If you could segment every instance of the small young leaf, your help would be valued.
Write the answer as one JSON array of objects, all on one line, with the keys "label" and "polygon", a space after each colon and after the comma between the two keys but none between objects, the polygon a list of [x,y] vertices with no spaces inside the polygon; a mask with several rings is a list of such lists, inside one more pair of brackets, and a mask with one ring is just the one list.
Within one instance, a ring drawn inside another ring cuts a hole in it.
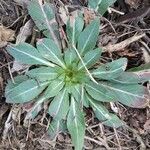
[{"label": "small young leaf", "polygon": [[113,97],[113,99],[122,103],[130,107],[139,108],[143,108],[147,106],[149,102],[150,95],[147,89],[144,87],[140,85],[136,84],[127,85],[111,83],[110,82],[108,83],[101,82],[100,85],[107,89],[107,95],[111,97]]},{"label": "small young leaf", "polygon": [[51,81],[51,82],[46,90],[44,96],[45,94],[45,98],[50,99],[48,98],[56,96],[63,87],[64,85],[64,81],[59,79],[55,80]]},{"label": "small young leaf", "polygon": [[85,84],[85,88],[87,91],[89,95],[92,95],[90,96],[96,100],[104,102],[108,102],[115,101],[111,96],[107,95],[107,89],[102,86],[99,84],[99,85],[90,81],[91,82],[89,82]]},{"label": "small young leaf", "polygon": [[[87,68],[89,68],[93,65],[100,59],[100,54],[101,56],[102,49],[98,48],[94,50],[91,50],[85,54],[85,56],[83,58],[84,64],[85,64]],[[80,62],[78,66],[79,70],[84,68],[83,64]]]},{"label": "small young leaf", "polygon": [[73,97],[71,99],[71,104],[69,112],[67,119],[67,127],[71,136],[73,144],[74,144],[75,150],[82,150],[84,141],[85,129],[85,122],[84,118],[83,113],[80,108],[80,107]]},{"label": "small young leaf", "polygon": [[76,63],[78,61],[78,57],[75,51],[76,50],[69,48],[71,49],[67,49],[64,54],[64,58],[65,64],[69,66],[72,65],[74,64],[72,63]]},{"label": "small young leaf", "polygon": [[80,13],[78,16],[74,18],[72,17],[71,16],[67,23],[67,30],[66,30],[69,42],[73,45],[76,45],[76,43],[80,34],[83,29],[84,23],[83,17]]},{"label": "small young leaf", "polygon": [[125,72],[123,73],[117,78],[110,80],[113,82],[123,84],[130,84],[143,83],[150,80],[150,72],[136,73],[129,72]]},{"label": "small young leaf", "polygon": [[62,57],[61,51],[57,45],[51,40],[47,38],[43,38],[45,39],[42,39],[38,41],[36,47],[37,45],[37,48],[40,53],[44,58],[50,60],[48,61],[52,61],[52,62],[57,64],[63,67],[64,67],[64,63]]},{"label": "small young leaf", "polygon": [[125,58],[121,58],[112,62],[101,65],[98,69],[94,70],[92,73],[93,76],[100,79],[104,79],[108,80],[116,78],[120,76],[121,74],[122,73],[123,73],[126,68],[127,64],[127,59]]},{"label": "small young leaf", "polygon": [[35,98],[46,88],[49,83],[49,82],[38,83],[37,81],[33,80],[28,80],[26,81],[25,81],[16,86],[6,94],[6,102],[9,103],[24,103],[34,99]]},{"label": "small young leaf", "polygon": [[58,73],[56,72],[55,68],[47,67],[42,67],[34,69],[28,71],[26,74],[27,75],[32,78],[34,78],[38,80],[39,81],[46,81],[54,79],[58,77]]},{"label": "small young leaf", "polygon": [[62,92],[61,90],[55,98],[54,98],[50,104],[48,111],[49,114],[56,120],[58,120],[65,119],[69,109],[69,96],[67,91],[66,90],[62,90]]},{"label": "small young leaf", "polygon": [[7,48],[7,51],[18,61],[25,64],[36,65],[44,65],[54,67],[55,65],[51,63],[42,57],[39,52],[38,52],[36,48],[35,48],[31,45],[26,43],[22,43],[16,46],[12,46],[10,44]]},{"label": "small young leaf", "polygon": [[55,41],[55,44],[60,45],[60,39],[58,25],[55,18],[55,14],[53,8],[53,6],[48,3],[44,2],[44,4],[43,5],[41,0],[32,0],[29,5],[28,8],[29,13],[32,18],[34,21],[36,25],[39,29],[39,30],[43,31],[43,33],[46,37],[50,38]]},{"label": "small young leaf", "polygon": [[50,138],[51,139],[53,140],[60,132],[62,132],[66,131],[66,127],[67,129],[66,124],[64,120],[52,120],[52,122],[50,124],[48,131]]},{"label": "small young leaf", "polygon": [[78,49],[80,54],[84,54],[83,53],[93,49],[95,47],[98,37],[99,33],[99,29],[100,23],[98,18],[96,19],[89,24],[81,33],[78,39]]}]

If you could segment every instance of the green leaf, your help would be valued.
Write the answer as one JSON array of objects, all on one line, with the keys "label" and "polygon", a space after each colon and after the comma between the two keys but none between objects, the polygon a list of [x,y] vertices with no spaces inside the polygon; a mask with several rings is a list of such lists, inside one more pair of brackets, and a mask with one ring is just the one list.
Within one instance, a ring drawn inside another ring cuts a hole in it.
[{"label": "green leaf", "polygon": [[111,96],[107,95],[107,91],[108,92],[106,88],[105,88],[99,84],[99,85],[91,81],[85,84],[85,88],[89,95],[96,100],[104,102],[108,102],[115,101]]},{"label": "green leaf", "polygon": [[67,87],[68,92],[71,94],[72,94],[72,95],[76,100],[76,101],[80,102],[81,100],[81,96],[82,88],[80,84],[75,84],[77,85],[71,85]]},{"label": "green leaf", "polygon": [[112,82],[123,84],[130,84],[143,83],[150,80],[150,72],[146,72],[136,73],[129,72],[125,72],[121,74],[118,78],[112,79]]},{"label": "green leaf", "polygon": [[125,71],[127,64],[127,59],[125,58],[121,58],[112,62],[101,65],[98,69],[94,70],[92,73],[93,76],[100,79],[104,79],[108,80],[116,78],[120,76],[122,72],[123,73]]},{"label": "green leaf", "polygon": [[[91,50],[85,54],[84,58],[83,56],[83,61],[87,68],[89,68],[93,65],[99,60],[101,55],[102,49],[98,48],[94,50]],[[80,62],[78,67],[79,69],[79,70],[84,68],[83,64]]]},{"label": "green leaf", "polygon": [[78,49],[80,54],[81,54],[88,51],[93,49],[95,46],[98,38],[99,32],[100,23],[98,18],[96,19],[89,24],[81,33],[78,39]]},{"label": "green leaf", "polygon": [[75,64],[78,60],[78,57],[74,49],[70,48],[66,50],[64,54],[64,60],[66,65],[70,66],[71,65],[72,66],[74,62]]},{"label": "green leaf", "polygon": [[91,1],[93,0],[88,0],[88,6],[93,9],[97,11],[102,15],[107,11],[108,7],[112,5],[112,4],[116,2],[116,0],[97,0]]},{"label": "green leaf", "polygon": [[39,81],[46,81],[54,79],[58,77],[58,74],[55,68],[47,67],[41,67],[39,68],[33,69],[28,71],[26,74],[27,75],[32,78],[34,78],[38,80]]},{"label": "green leaf", "polygon": [[48,131],[48,133],[50,137],[51,141],[52,140],[60,133],[66,131],[66,124],[64,120],[54,120],[54,118],[50,124]]},{"label": "green leaf", "polygon": [[[42,102],[38,102],[41,100],[41,96],[40,98],[36,99],[36,101],[34,105],[35,106],[31,106],[33,107],[29,110],[27,110],[27,114],[26,115],[25,120],[30,120],[35,118],[43,108],[42,106],[43,106]],[[43,99],[43,101],[44,101],[44,100]],[[25,121],[24,120],[24,122],[25,122]]]},{"label": "green leaf", "polygon": [[144,64],[140,66],[129,69],[128,71],[134,72],[143,71],[150,71],[150,62],[145,64]]},{"label": "green leaf", "polygon": [[22,75],[14,77],[14,81],[15,83],[12,82],[12,80],[8,80],[7,87],[6,85],[5,92],[5,98],[7,94],[13,90],[13,88],[17,86],[21,83],[29,79],[26,75]]},{"label": "green leaf", "polygon": [[29,5],[28,7],[28,11],[30,15],[34,21],[36,25],[39,29],[41,31],[43,31],[43,33],[46,37],[50,38],[55,41],[55,42],[59,47],[60,43],[60,39],[58,25],[56,21],[55,14],[53,7],[51,4],[44,2],[44,4],[43,5],[41,0],[32,0]]},{"label": "green leaf", "polygon": [[98,11],[102,16],[106,11],[107,11],[108,7],[112,5],[112,4],[116,2],[116,0],[102,0],[102,1],[99,6]]},{"label": "green leaf", "polygon": [[101,122],[102,120],[104,125],[117,128],[125,124],[124,123],[124,122],[119,119],[116,115],[109,113],[109,112],[106,107],[99,102],[97,102],[91,99],[89,99],[89,101],[94,112],[97,118],[98,118]]},{"label": "green leaf", "polygon": [[67,29],[66,30],[69,42],[73,45],[76,45],[76,43],[81,32],[83,30],[84,22],[82,14],[78,14],[78,16],[74,18],[75,17],[70,17],[70,18],[67,23]]},{"label": "green leaf", "polygon": [[47,86],[49,82],[38,83],[37,81],[33,80],[29,80],[25,81],[16,86],[6,94],[6,102],[9,103],[24,103],[32,100],[38,96]]},{"label": "green leaf", "polygon": [[59,79],[55,80],[51,81],[51,82],[45,92],[45,94],[44,94],[47,99],[51,97],[52,97],[56,96],[63,87],[64,86],[64,82],[65,81]]},{"label": "green leaf", "polygon": [[42,56],[46,59],[50,60],[48,61],[52,61],[52,62],[57,64],[63,67],[65,67],[64,64],[62,57],[61,51],[57,45],[51,40],[47,38],[43,38],[45,39],[40,39],[37,43],[37,48]]},{"label": "green leaf", "polygon": [[67,119],[67,127],[69,131],[69,132],[71,135],[72,141],[75,148],[75,150],[82,150],[84,142],[85,128],[85,122],[84,118],[83,113],[80,108],[80,107],[73,97],[71,99],[71,104]]},{"label": "green leaf", "polygon": [[147,106],[148,105],[150,96],[148,90],[144,87],[140,85],[136,84],[127,85],[111,83],[101,82],[100,85],[107,89],[107,95],[111,97],[113,97],[113,99],[122,103],[125,105],[129,106],[130,107],[139,108],[143,108]]},{"label": "green leaf", "polygon": [[61,91],[60,91],[58,95],[54,98],[50,104],[48,111],[49,114],[56,120],[58,120],[65,119],[69,109],[69,97],[68,92],[65,91],[67,90],[63,90]]},{"label": "green leaf", "polygon": [[86,92],[84,89],[83,97],[82,101],[83,100],[82,102],[84,107],[88,108],[90,105],[89,106],[89,101],[90,97],[89,96]]},{"label": "green leaf", "polygon": [[120,119],[119,118],[119,117],[115,115],[110,113],[109,117],[110,115],[110,119],[108,119],[108,120],[103,122],[104,125],[116,128],[120,127],[126,124],[125,123],[125,122]]},{"label": "green leaf", "polygon": [[38,52],[36,48],[35,48],[31,45],[26,43],[22,43],[16,46],[12,46],[12,45],[7,46],[7,51],[18,61],[25,64],[36,65],[44,65],[54,67],[55,65],[51,63],[42,57],[39,52]]},{"label": "green leaf", "polygon": [[[93,9],[97,11],[100,3],[103,1],[101,0],[93,0],[95,1],[91,0],[88,0],[88,7]],[[106,1],[107,1],[108,0],[106,0]]]}]

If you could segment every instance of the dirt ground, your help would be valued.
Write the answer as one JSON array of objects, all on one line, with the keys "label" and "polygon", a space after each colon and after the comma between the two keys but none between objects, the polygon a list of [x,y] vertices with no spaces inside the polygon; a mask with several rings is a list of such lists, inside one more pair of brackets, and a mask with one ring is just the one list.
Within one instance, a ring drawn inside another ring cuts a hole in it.
[{"label": "dirt ground", "polygon": [[[27,10],[28,0],[0,0],[0,27],[1,25],[5,26],[4,30],[7,31],[7,36],[3,37],[1,36],[2,28],[0,30],[0,150],[49,150],[58,149],[72,150],[70,135],[62,133],[57,136],[57,139],[50,139],[46,131],[50,121],[50,116],[44,113],[44,108],[42,111],[34,120],[26,121],[24,120],[28,106],[20,105],[12,105],[5,103],[5,99],[4,90],[8,79],[18,74],[22,73],[26,66],[14,67],[14,62],[11,56],[6,52],[6,47],[9,42],[15,43],[19,38],[20,28],[25,26],[25,25],[29,20],[31,21],[26,39],[27,42],[32,43],[38,38],[42,36],[37,30],[35,26],[30,19]],[[112,7],[111,13],[106,13],[101,19],[101,31],[98,43],[98,45],[106,48],[106,52],[104,53],[101,61],[106,61],[104,62],[122,57],[128,58],[128,69],[150,62],[150,0],[118,0]],[[85,139],[84,148],[88,150],[138,150],[150,150],[150,108],[140,109],[129,108],[116,103],[119,117],[125,121],[130,128],[123,127],[116,129],[110,128],[102,125],[102,123],[95,119],[93,113],[90,109],[86,110],[86,122],[87,126]],[[87,0],[50,0],[56,7],[59,22],[61,27],[65,30],[65,26],[63,16],[63,12],[59,10],[65,6],[66,6],[70,13],[79,9],[83,11],[86,24],[92,19],[95,14],[86,8],[87,4]],[[116,45],[115,52],[111,47]],[[149,82],[144,85],[149,87]]]}]

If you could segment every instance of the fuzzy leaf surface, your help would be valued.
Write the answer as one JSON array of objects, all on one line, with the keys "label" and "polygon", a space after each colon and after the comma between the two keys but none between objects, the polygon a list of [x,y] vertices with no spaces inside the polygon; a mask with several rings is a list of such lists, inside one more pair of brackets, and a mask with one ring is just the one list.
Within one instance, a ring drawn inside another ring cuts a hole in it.
[{"label": "fuzzy leaf surface", "polygon": [[65,119],[68,111],[69,109],[69,96],[66,90],[61,90],[63,91],[60,91],[58,95],[55,97],[54,98],[51,103],[49,107],[48,112],[55,120],[58,120]]},{"label": "fuzzy leaf surface", "polygon": [[130,107],[139,108],[143,108],[147,106],[149,102],[150,95],[148,91],[145,87],[142,86],[137,84],[133,84],[127,85],[111,83],[101,82],[100,85],[107,89],[107,95],[111,97],[113,97],[114,100],[121,102],[121,103]]},{"label": "fuzzy leaf surface", "polygon": [[59,79],[51,81],[47,88],[45,92],[45,98],[47,98],[48,100],[48,98],[56,96],[63,87],[64,85],[64,81]]},{"label": "fuzzy leaf surface", "polygon": [[52,62],[61,66],[64,67],[64,63],[62,57],[61,51],[57,45],[55,44],[53,40],[46,38],[42,39],[37,42],[37,48],[40,53],[44,58],[50,60],[48,61],[52,61]]},{"label": "fuzzy leaf surface", "polygon": [[42,57],[42,56],[38,51],[38,50],[31,45],[26,43],[22,43],[16,46],[12,46],[10,45],[7,47],[7,51],[18,61],[25,64],[34,65],[44,65],[54,67],[54,64],[51,63]]},{"label": "fuzzy leaf surface", "polygon": [[121,74],[118,78],[112,79],[112,82],[114,82],[122,84],[130,84],[143,83],[150,80],[150,72],[144,72],[138,73],[134,72],[136,73],[129,72],[125,72]]},{"label": "fuzzy leaf surface", "polygon": [[38,96],[47,86],[50,83],[48,82],[38,83],[37,81],[33,80],[28,80],[26,81],[25,81],[16,86],[6,94],[6,99],[7,103],[24,103],[32,100]]},{"label": "fuzzy leaf surface", "polygon": [[91,81],[85,84],[85,88],[89,95],[96,100],[104,102],[108,102],[115,101],[112,96],[108,95],[107,94],[108,90],[104,87],[100,85],[102,84],[97,85],[99,84],[94,83]]},{"label": "fuzzy leaf surface", "polygon": [[125,58],[121,58],[119,59],[109,63],[103,64],[97,69],[92,72],[92,75],[95,77],[100,79],[104,79],[108,80],[116,78],[121,75],[121,72],[122,74],[125,70],[127,65],[127,59]]},{"label": "fuzzy leaf surface", "polygon": [[54,9],[52,5],[48,3],[44,2],[44,4],[43,5],[41,0],[32,0],[29,5],[28,7],[28,11],[30,15],[34,21],[36,25],[39,29],[39,30],[44,32],[42,33],[47,37],[53,40],[54,40],[57,45],[61,45],[60,44],[59,38],[60,40],[59,34],[58,25],[56,21]]},{"label": "fuzzy leaf surface", "polygon": [[84,141],[85,129],[85,122],[84,118],[83,113],[80,108],[80,107],[73,97],[71,99],[71,104],[67,119],[67,127],[69,131],[69,132],[71,135],[72,141],[75,148],[75,150],[82,150]]},{"label": "fuzzy leaf surface", "polygon": [[123,125],[124,124],[123,121],[120,120],[116,115],[109,113],[109,112],[105,106],[100,103],[91,99],[89,99],[90,105],[91,105],[96,116],[100,121],[103,121],[103,124],[111,127],[115,127],[117,128]]},{"label": "fuzzy leaf surface", "polygon": [[80,54],[84,54],[83,53],[93,49],[95,46],[98,38],[99,32],[100,22],[98,18],[96,19],[89,24],[81,33],[78,39],[78,50]]},{"label": "fuzzy leaf surface", "polygon": [[80,34],[83,29],[84,24],[83,17],[80,13],[78,16],[74,17],[73,16],[71,17],[70,18],[67,23],[67,31],[66,29],[68,38],[69,42],[73,45],[76,45],[78,38]]},{"label": "fuzzy leaf surface", "polygon": [[48,131],[50,138],[51,139],[53,140],[60,132],[66,131],[66,125],[64,121],[65,120],[54,120],[54,118],[50,124]]},{"label": "fuzzy leaf surface", "polygon": [[42,67],[34,69],[28,71],[26,74],[27,75],[32,78],[34,78],[38,80],[39,81],[45,81],[55,79],[58,75],[57,70],[56,72],[55,68],[47,67]]},{"label": "fuzzy leaf surface", "polygon": [[[98,49],[88,51],[83,58],[83,61],[87,68],[89,68],[97,62],[100,58],[102,50],[100,48],[96,48]],[[78,66],[79,70],[84,68],[83,64],[80,62]]]}]

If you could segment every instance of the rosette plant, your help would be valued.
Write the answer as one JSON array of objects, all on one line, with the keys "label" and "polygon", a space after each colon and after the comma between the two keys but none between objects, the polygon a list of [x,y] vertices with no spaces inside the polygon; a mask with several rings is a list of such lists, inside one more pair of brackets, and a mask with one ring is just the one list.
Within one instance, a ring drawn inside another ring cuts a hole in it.
[{"label": "rosette plant", "polygon": [[33,0],[28,8],[30,15],[35,22],[36,26],[42,31],[46,38],[38,40],[35,47],[27,43],[21,43],[17,45],[9,45],[6,50],[19,62],[30,65],[35,65],[23,75],[14,78],[14,84],[12,81],[8,81],[5,92],[7,103],[26,103],[30,101],[34,102],[33,108],[27,114],[29,118],[34,118],[41,109],[44,101],[49,101],[49,106],[47,112],[52,118],[49,129],[49,133],[51,137],[55,136],[56,132],[61,132],[65,126],[71,135],[73,146],[74,144],[76,150],[81,150],[83,146],[86,126],[85,123],[85,115],[84,108],[92,108],[95,114],[95,117],[99,119],[103,124],[112,127],[118,127],[126,124],[120,120],[118,116],[112,113],[109,113],[108,109],[105,107],[105,103],[114,102],[118,102],[131,107],[140,108],[146,107],[148,103],[148,92],[146,88],[138,83],[146,82],[149,78],[149,74],[147,73],[139,77],[137,74],[125,71],[127,64],[127,58],[121,58],[105,64],[99,64],[95,65],[101,57],[102,49],[95,46],[99,35],[99,31],[100,23],[98,18],[97,18],[84,28],[84,23],[82,15],[80,13],[75,19],[69,19],[66,28],[66,32],[68,40],[67,48],[63,49],[62,50],[60,38],[54,12],[52,6],[47,3],[42,4],[42,1]]}]

